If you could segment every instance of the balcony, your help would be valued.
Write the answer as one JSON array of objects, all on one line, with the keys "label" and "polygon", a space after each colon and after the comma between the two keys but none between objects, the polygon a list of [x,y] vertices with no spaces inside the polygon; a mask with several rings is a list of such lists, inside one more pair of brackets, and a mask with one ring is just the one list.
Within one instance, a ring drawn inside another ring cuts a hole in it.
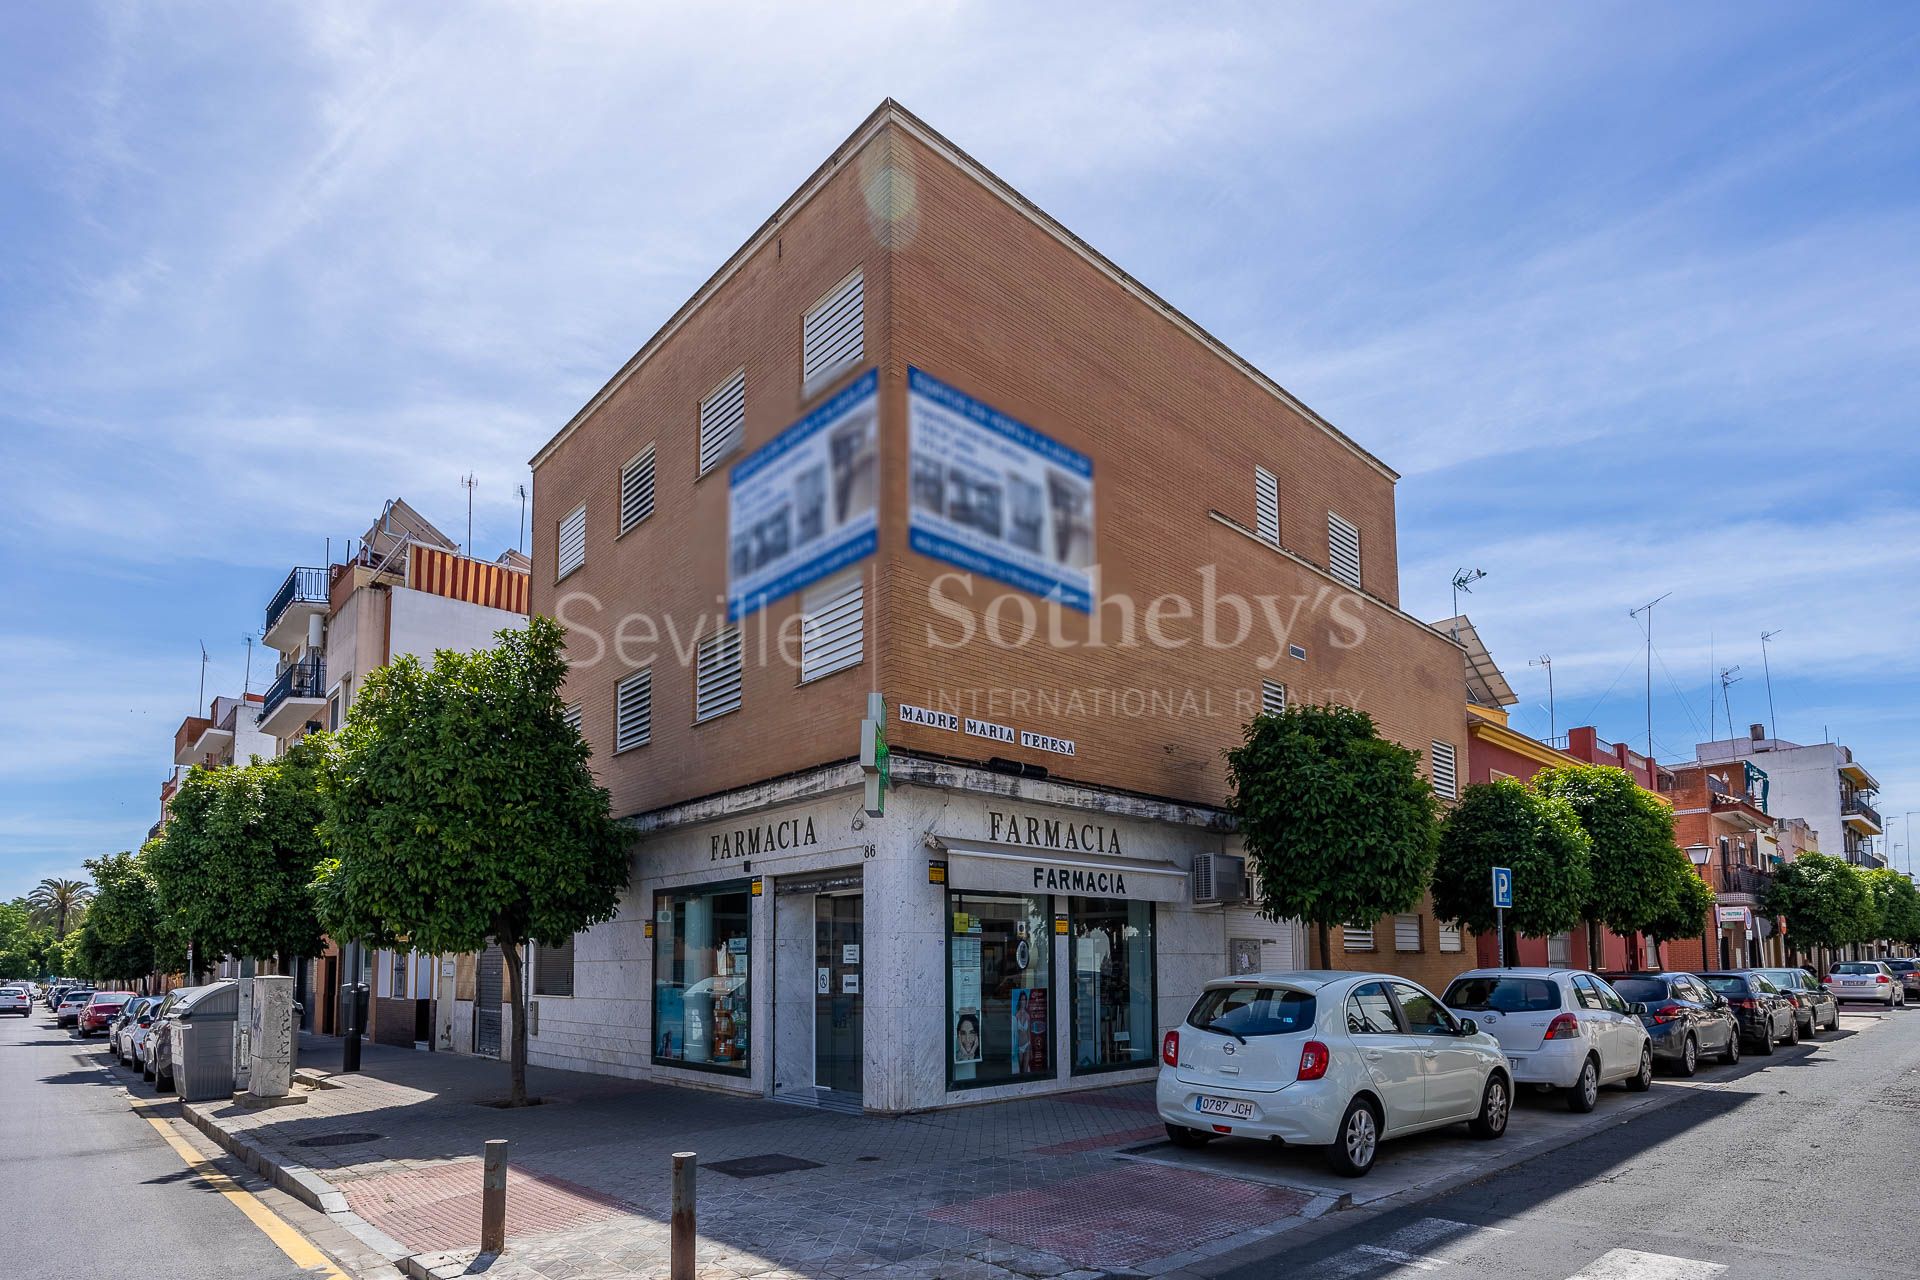
[{"label": "balcony", "polygon": [[1752,905],[1764,906],[1775,879],[1771,872],[1748,866],[1735,864],[1721,868],[1722,896],[1735,895],[1744,895],[1752,900]]},{"label": "balcony", "polygon": [[259,721],[260,730],[277,739],[295,736],[306,723],[324,720],[325,692],[325,663],[320,657],[314,656],[291,664],[278,674],[266,694]]},{"label": "balcony", "polygon": [[176,729],[174,759],[176,765],[186,766],[202,762],[202,757],[198,752],[198,744],[202,736],[212,725],[211,719],[201,716],[187,716]]},{"label": "balcony", "polygon": [[273,598],[267,609],[264,636],[267,646],[285,653],[297,649],[306,634],[308,619],[316,614],[324,614],[328,606],[328,572],[322,567],[298,567],[292,570]]},{"label": "balcony", "polygon": [[1856,825],[1855,829],[1866,835],[1880,835],[1885,832],[1879,811],[1869,804],[1857,793],[1842,793],[1842,821]]}]

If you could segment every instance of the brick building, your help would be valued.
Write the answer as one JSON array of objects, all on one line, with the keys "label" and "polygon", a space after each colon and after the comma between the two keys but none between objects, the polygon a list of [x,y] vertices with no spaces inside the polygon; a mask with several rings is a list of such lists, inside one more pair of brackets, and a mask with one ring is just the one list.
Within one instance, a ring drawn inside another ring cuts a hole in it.
[{"label": "brick building", "polygon": [[[1766,774],[1749,763],[1734,761],[1717,764],[1687,764],[1672,769],[1676,840],[1693,855],[1718,899],[1711,918],[1703,919],[1701,938],[1676,940],[1667,946],[1669,964],[1675,967],[1737,967],[1786,964],[1779,921],[1765,913],[1765,901],[1773,879],[1780,833],[1774,818],[1769,815]],[[1806,831],[1796,827],[1793,838],[1804,839]]]},{"label": "brick building", "polygon": [[[533,607],[570,627],[570,701],[615,808],[639,830],[634,881],[619,918],[578,937],[568,955],[533,958],[530,1054],[538,1062],[685,1081],[805,1102],[896,1111],[1076,1086],[1086,1074],[1151,1075],[1159,1030],[1180,1021],[1201,983],[1231,967],[1281,969],[1308,961],[1307,939],[1246,907],[1221,755],[1257,710],[1293,698],[1354,703],[1430,762],[1449,795],[1466,739],[1458,709],[1458,647],[1399,608],[1393,471],[935,132],[891,101],[883,104],[535,457]],[[1349,927],[1335,941],[1336,962],[1441,980],[1467,963],[1462,940],[1423,912]],[[862,720],[881,694],[891,782],[879,815],[863,799]]]}]

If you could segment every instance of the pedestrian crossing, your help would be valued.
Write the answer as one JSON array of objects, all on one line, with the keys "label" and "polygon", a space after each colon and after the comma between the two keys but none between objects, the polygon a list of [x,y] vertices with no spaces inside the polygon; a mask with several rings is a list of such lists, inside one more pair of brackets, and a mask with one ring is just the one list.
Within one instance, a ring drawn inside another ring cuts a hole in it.
[{"label": "pedestrian crossing", "polygon": [[1525,1280],[1714,1280],[1728,1270],[1723,1264],[1625,1248],[1608,1249],[1571,1273],[1550,1266],[1529,1268],[1512,1257],[1512,1231],[1429,1216],[1402,1227],[1377,1240],[1352,1246],[1314,1270],[1335,1280],[1389,1280],[1431,1274],[1442,1280],[1489,1273],[1487,1264],[1498,1258],[1498,1273]]}]

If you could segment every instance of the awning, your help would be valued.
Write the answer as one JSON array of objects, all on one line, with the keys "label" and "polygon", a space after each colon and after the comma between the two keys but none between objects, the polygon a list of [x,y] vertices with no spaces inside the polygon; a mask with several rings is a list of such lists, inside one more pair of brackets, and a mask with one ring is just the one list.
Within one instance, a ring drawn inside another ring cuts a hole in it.
[{"label": "awning", "polygon": [[1141,900],[1155,902],[1185,902],[1188,897],[1188,873],[1175,863],[1022,846],[929,834],[926,845],[945,856],[948,864],[947,885],[956,890],[1008,891],[1024,893]]}]

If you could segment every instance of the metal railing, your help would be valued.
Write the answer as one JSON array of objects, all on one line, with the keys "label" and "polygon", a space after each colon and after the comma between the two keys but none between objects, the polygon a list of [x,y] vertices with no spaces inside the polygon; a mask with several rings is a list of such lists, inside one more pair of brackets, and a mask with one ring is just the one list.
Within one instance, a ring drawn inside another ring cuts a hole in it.
[{"label": "metal railing", "polygon": [[1732,865],[1722,869],[1725,892],[1751,895],[1763,903],[1774,883],[1773,873],[1742,865]]},{"label": "metal railing", "polygon": [[276,677],[266,694],[261,713],[263,719],[270,715],[283,702],[291,697],[319,699],[325,697],[325,664],[322,658],[315,656],[292,663]]},{"label": "metal railing", "polygon": [[1880,813],[1857,793],[1843,794],[1842,801],[1843,814],[1857,814],[1869,820],[1876,827],[1884,827]]},{"label": "metal railing", "polygon": [[326,569],[317,567],[295,567],[278,590],[267,608],[265,629],[270,630],[289,607],[295,603],[327,604],[329,598]]}]

